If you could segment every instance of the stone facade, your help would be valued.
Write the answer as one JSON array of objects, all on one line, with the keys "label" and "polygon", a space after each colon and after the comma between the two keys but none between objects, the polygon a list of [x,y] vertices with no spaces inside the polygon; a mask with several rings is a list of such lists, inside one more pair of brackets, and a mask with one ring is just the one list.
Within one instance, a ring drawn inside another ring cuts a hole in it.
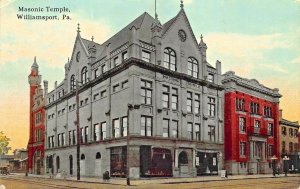
[{"label": "stone facade", "polygon": [[274,154],[279,158],[279,98],[282,96],[278,93],[278,89],[270,89],[264,86],[252,78],[251,80],[237,76],[231,71],[224,74],[222,82],[226,88],[225,99],[225,116],[224,114],[225,123],[224,127],[225,131],[225,162],[227,171],[231,174],[248,174],[269,173],[272,171],[270,165],[271,158]]},{"label": "stone facade", "polygon": [[[80,138],[80,171],[83,176],[102,176],[103,172],[108,170],[112,176],[125,176],[129,165],[130,177],[135,178],[143,177],[164,176],[185,177],[206,174],[217,174],[223,166],[223,125],[224,89],[221,83],[221,64],[218,60],[214,69],[206,60],[206,46],[202,38],[198,45],[182,5],[178,14],[165,24],[161,25],[158,19],[151,17],[148,13],[144,13],[108,40],[102,44],[82,38],[79,26],[71,58],[65,65],[65,79],[59,84],[55,83],[54,91],[48,92],[48,82],[45,83],[46,119],[45,145],[46,149],[46,173],[51,172],[55,174],[63,170],[72,175],[76,175],[76,164],[77,156],[76,141],[77,131],[76,127],[77,121],[76,112],[79,111]],[[75,100],[77,91],[79,100]]]},{"label": "stone facade", "polygon": [[44,142],[45,119],[44,98],[43,90],[41,86],[41,75],[39,75],[39,67],[36,61],[36,58],[34,58],[34,62],[31,68],[31,72],[28,77],[28,81],[30,86],[30,116],[29,139],[27,147],[28,153],[28,169],[29,173],[36,174],[43,174],[44,172]]}]

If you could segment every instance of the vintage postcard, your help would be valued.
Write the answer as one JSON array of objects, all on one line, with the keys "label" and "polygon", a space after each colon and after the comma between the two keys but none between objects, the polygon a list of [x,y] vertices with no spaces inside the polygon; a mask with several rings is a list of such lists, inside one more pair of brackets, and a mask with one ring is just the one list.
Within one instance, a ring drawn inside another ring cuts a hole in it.
[{"label": "vintage postcard", "polygon": [[97,188],[286,188],[300,188],[300,55],[300,0],[255,0],[249,1],[235,0],[95,0],[0,0],[0,189]]}]

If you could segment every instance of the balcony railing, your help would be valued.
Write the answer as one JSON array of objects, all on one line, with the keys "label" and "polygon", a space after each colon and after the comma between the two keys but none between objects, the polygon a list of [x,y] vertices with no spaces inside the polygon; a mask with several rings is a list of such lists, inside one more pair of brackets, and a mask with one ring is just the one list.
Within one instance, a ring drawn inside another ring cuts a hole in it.
[{"label": "balcony railing", "polygon": [[266,128],[262,128],[258,127],[250,126],[250,130],[249,133],[255,135],[260,135],[267,136],[268,134],[268,130]]}]

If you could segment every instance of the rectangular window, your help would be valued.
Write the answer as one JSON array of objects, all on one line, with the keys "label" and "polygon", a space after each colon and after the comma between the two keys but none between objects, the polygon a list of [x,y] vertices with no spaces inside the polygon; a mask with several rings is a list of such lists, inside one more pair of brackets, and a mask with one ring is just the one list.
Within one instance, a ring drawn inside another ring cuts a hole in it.
[{"label": "rectangular window", "polygon": [[94,99],[95,100],[99,99],[99,93],[98,93],[94,94],[93,100]]},{"label": "rectangular window", "polygon": [[73,144],[75,144],[77,143],[76,139],[77,141],[77,134],[76,130],[73,130],[73,136],[72,134],[73,138],[72,137]]},{"label": "rectangular window", "polygon": [[209,128],[208,135],[210,139],[210,141],[214,142],[215,140],[215,126],[208,126]]},{"label": "rectangular window", "polygon": [[293,129],[291,128],[289,128],[289,136],[292,137],[293,137]]},{"label": "rectangular window", "polygon": [[208,97],[208,115],[212,117],[215,116],[215,104],[216,106],[215,102],[215,98],[211,97]]},{"label": "rectangular window", "polygon": [[113,63],[114,63],[114,67],[119,65],[120,63],[120,61],[118,57],[115,57]]},{"label": "rectangular window", "polygon": [[200,141],[201,137],[200,133],[201,129],[200,131],[201,127],[200,129],[200,124],[195,124],[195,137],[197,138],[194,138],[198,141]]},{"label": "rectangular window", "polygon": [[152,117],[142,116],[141,117],[141,135],[144,136],[152,136]]},{"label": "rectangular window", "polygon": [[61,140],[62,146],[65,146],[65,133],[61,133]]},{"label": "rectangular window", "polygon": [[172,129],[171,134],[173,138],[178,138],[178,121],[177,120],[173,120],[172,123]]},{"label": "rectangular window", "polygon": [[192,111],[192,92],[189,92],[188,90],[187,95],[187,112],[191,113]]},{"label": "rectangular window", "polygon": [[53,148],[55,143],[54,142],[54,136],[51,136],[51,145]]},{"label": "rectangular window", "polygon": [[95,78],[97,78],[100,74],[98,69],[97,67],[94,71]]},{"label": "rectangular window", "polygon": [[58,134],[58,144],[57,142],[59,148],[61,145],[61,134]]},{"label": "rectangular window", "polygon": [[115,92],[119,90],[119,84],[117,84],[113,86],[113,92]]},{"label": "rectangular window", "polygon": [[151,81],[141,80],[141,103],[144,104],[151,105],[152,103],[152,83]]},{"label": "rectangular window", "polygon": [[246,119],[244,117],[240,117],[239,119],[240,131],[241,133],[245,133],[246,131]]},{"label": "rectangular window", "polygon": [[48,148],[51,148],[51,139],[52,138],[48,137]]},{"label": "rectangular window", "polygon": [[128,131],[128,121],[127,117],[123,117],[122,120],[122,136],[127,136],[127,131],[128,133],[127,129]]},{"label": "rectangular window", "polygon": [[142,50],[142,59],[143,61],[150,62],[150,52]]},{"label": "rectangular window", "polygon": [[171,104],[172,110],[177,110],[178,108],[178,89],[174,88],[172,88],[172,95]]},{"label": "rectangular window", "polygon": [[127,80],[123,82],[122,83],[122,88],[124,88],[128,87],[128,80]]},{"label": "rectangular window", "polygon": [[128,60],[128,55],[127,51],[126,51],[122,53],[122,59],[124,62],[127,58]]},{"label": "rectangular window", "polygon": [[72,137],[73,132],[71,131],[69,131],[69,145],[72,145],[72,141],[73,135]]},{"label": "rectangular window", "polygon": [[268,145],[268,156],[271,157],[273,156],[274,152],[274,146],[272,145]]},{"label": "rectangular window", "polygon": [[236,110],[239,111],[244,111],[245,109],[245,103],[244,99],[241,99],[237,98],[236,101]]},{"label": "rectangular window", "polygon": [[88,126],[86,126],[85,129],[84,142],[87,143],[88,141]]},{"label": "rectangular window", "polygon": [[209,83],[210,82],[214,82],[214,74],[210,73],[209,73],[207,78],[208,78]]},{"label": "rectangular window", "polygon": [[94,124],[93,137],[94,141],[99,141],[100,139],[100,125],[98,124]]},{"label": "rectangular window", "polygon": [[282,135],[284,135],[285,137],[286,133],[286,127],[282,127]]},{"label": "rectangular window", "polygon": [[167,119],[163,119],[163,134],[162,132],[163,136],[164,137],[169,137],[169,120]]},{"label": "rectangular window", "polygon": [[273,124],[272,123],[268,123],[268,135],[273,136]]},{"label": "rectangular window", "polygon": [[240,142],[240,156],[245,156],[246,154],[246,143],[244,142]]},{"label": "rectangular window", "polygon": [[195,94],[195,101],[194,105],[195,103],[194,110],[195,114],[199,114],[200,112],[200,94]]},{"label": "rectangular window", "polygon": [[107,71],[107,67],[106,64],[103,64],[101,67],[102,73],[105,73]]},{"label": "rectangular window", "polygon": [[106,137],[106,122],[102,122],[101,125],[101,138],[102,140],[106,139],[107,135]]},{"label": "rectangular window", "polygon": [[163,84],[163,89],[162,102],[163,108],[169,108],[169,91],[170,93],[169,88],[168,86],[164,86]]},{"label": "rectangular window", "polygon": [[106,96],[106,90],[102,90],[104,91],[101,91],[101,98],[102,98]]},{"label": "rectangular window", "polygon": [[187,123],[187,132],[188,136],[187,134],[188,139],[193,140],[193,127],[192,123]]},{"label": "rectangular window", "polygon": [[114,119],[113,122],[113,137],[116,138],[120,137],[120,123],[119,119]]},{"label": "rectangular window", "polygon": [[84,139],[84,128],[80,128],[80,132],[81,136],[80,134],[81,138],[80,136],[80,142],[83,143]]},{"label": "rectangular window", "polygon": [[259,114],[259,104],[254,102],[251,102],[250,105],[250,110],[251,114]]}]

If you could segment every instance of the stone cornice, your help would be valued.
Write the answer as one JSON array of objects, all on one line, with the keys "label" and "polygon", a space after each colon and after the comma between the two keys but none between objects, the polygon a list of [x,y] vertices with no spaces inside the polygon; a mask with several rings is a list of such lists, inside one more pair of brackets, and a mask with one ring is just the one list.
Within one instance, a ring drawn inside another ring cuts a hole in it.
[{"label": "stone cornice", "polygon": [[273,89],[271,89],[259,83],[257,80],[253,79],[248,79],[240,77],[234,74],[236,73],[232,71],[230,71],[223,74],[223,78],[222,83],[223,84],[227,83],[232,82],[236,83],[236,85],[244,87],[251,90],[256,91],[260,93],[268,95],[275,98],[279,98],[283,96],[278,93],[279,90],[277,88]]},{"label": "stone cornice", "polygon": [[[226,89],[223,86],[212,83],[209,82],[204,80],[195,78],[186,74],[173,71],[158,65],[155,65],[136,58],[130,58],[128,59],[127,59],[122,63],[114,68],[100,75],[100,76],[93,80],[88,82],[84,85],[79,88],[79,93],[83,92],[85,90],[90,87],[92,87],[105,80],[108,78],[113,76],[127,69],[132,66],[136,66],[152,71],[161,73],[165,75],[190,82],[203,86],[207,86],[214,89],[218,90],[222,90]],[[76,95],[76,90],[74,90],[63,96],[62,98],[58,99],[47,105],[46,104],[46,109],[47,109],[59,103]]]},{"label": "stone cornice", "polygon": [[296,121],[294,122],[283,119],[282,118],[279,122],[280,125],[292,126],[298,128],[300,127],[299,123]]}]

